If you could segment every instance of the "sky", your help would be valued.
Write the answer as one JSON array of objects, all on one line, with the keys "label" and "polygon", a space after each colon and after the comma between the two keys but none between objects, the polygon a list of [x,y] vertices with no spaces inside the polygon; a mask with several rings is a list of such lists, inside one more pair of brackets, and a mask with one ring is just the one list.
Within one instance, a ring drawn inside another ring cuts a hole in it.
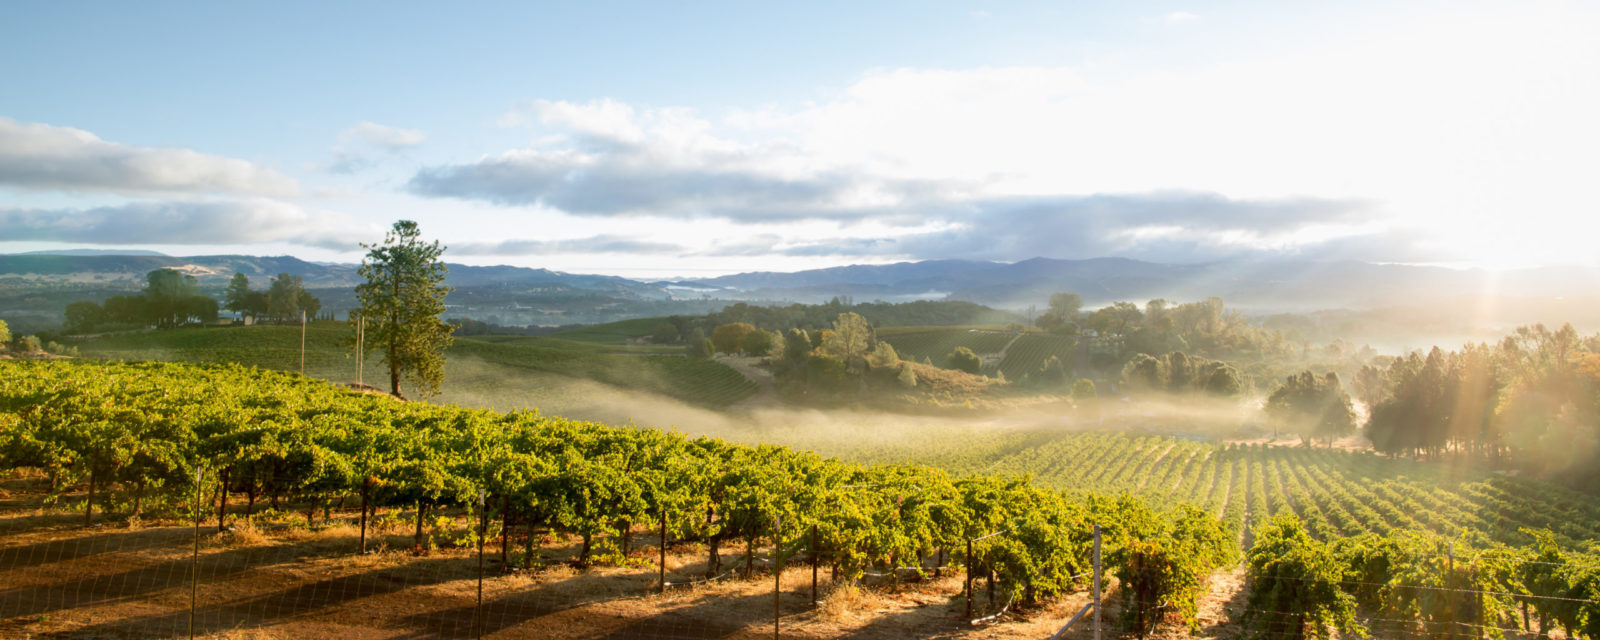
[{"label": "sky", "polygon": [[1600,262],[1600,158],[1600,2],[921,2],[273,3],[18,3],[0,20],[0,253],[70,248],[147,249],[177,255],[239,253],[355,263],[396,219],[414,219],[453,263],[514,265],[638,277],[698,276],[915,260],[1127,257],[1169,263],[1262,259],[1360,260],[1500,269]]}]

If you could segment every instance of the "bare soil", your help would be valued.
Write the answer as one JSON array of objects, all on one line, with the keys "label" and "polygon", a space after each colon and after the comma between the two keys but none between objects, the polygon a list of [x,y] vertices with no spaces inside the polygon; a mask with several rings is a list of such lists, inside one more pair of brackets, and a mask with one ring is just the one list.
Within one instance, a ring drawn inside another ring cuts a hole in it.
[{"label": "bare soil", "polygon": [[[0,638],[165,638],[190,636],[208,638],[420,638],[424,637],[740,639],[773,637],[774,575],[760,563],[753,576],[704,581],[707,553],[701,544],[678,544],[668,549],[666,593],[658,593],[657,539],[642,528],[634,534],[634,553],[612,566],[573,568],[579,541],[539,531],[532,570],[520,570],[523,528],[514,527],[508,567],[501,563],[498,538],[485,545],[481,608],[478,604],[479,557],[475,548],[451,547],[445,540],[468,530],[464,514],[451,514],[456,530],[435,532],[441,547],[413,554],[409,513],[369,530],[369,554],[361,555],[352,512],[306,525],[303,514],[260,514],[248,525],[240,512],[232,513],[228,530],[219,531],[213,516],[197,529],[191,522],[136,520],[120,514],[99,515],[86,527],[82,511],[41,507],[42,478],[12,478],[0,482]],[[1048,637],[1088,600],[1082,593],[1029,609],[1014,608],[994,622],[976,625],[966,623],[961,578],[953,572],[891,586],[883,577],[836,589],[825,566],[819,572],[817,606],[811,605],[811,570],[801,558],[783,568],[778,587],[779,638],[972,638],[1015,639]],[[980,582],[975,607],[980,616],[1006,604],[988,602]],[[723,548],[725,564],[734,561],[743,548]],[[81,494],[64,498],[63,504],[81,504]]]}]

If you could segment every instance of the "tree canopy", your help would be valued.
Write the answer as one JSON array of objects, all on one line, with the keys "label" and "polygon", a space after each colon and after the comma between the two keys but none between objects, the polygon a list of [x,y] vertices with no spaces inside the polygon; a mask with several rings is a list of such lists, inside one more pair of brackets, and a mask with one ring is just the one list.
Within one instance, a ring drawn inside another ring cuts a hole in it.
[{"label": "tree canopy", "polygon": [[355,288],[360,307],[357,314],[366,324],[365,349],[380,351],[383,364],[389,369],[391,392],[399,396],[402,377],[419,387],[424,395],[435,393],[443,379],[444,350],[452,343],[453,326],[443,321],[444,300],[452,288],[443,285],[448,269],[440,259],[444,249],[438,242],[426,243],[421,239],[418,226],[414,221],[402,220],[396,222],[381,244],[362,245],[369,250],[357,273],[367,280]]},{"label": "tree canopy", "polygon": [[1287,378],[1283,384],[1271,394],[1265,407],[1268,417],[1307,439],[1323,438],[1329,440],[1355,433],[1356,419],[1350,397],[1343,389],[1337,374],[1331,372],[1321,376],[1305,371]]}]

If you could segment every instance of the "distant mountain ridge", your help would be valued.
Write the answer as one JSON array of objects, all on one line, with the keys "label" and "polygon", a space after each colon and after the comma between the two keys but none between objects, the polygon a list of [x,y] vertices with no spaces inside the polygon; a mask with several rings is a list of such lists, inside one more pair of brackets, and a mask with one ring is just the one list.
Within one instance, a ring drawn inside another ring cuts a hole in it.
[{"label": "distant mountain ridge", "polygon": [[[517,289],[532,295],[595,295],[629,299],[715,299],[775,303],[824,301],[835,296],[850,296],[859,301],[933,299],[964,300],[1001,308],[1042,307],[1052,292],[1076,292],[1092,307],[1120,300],[1141,302],[1160,297],[1181,302],[1219,295],[1234,306],[1262,311],[1292,311],[1331,308],[1377,308],[1493,291],[1501,296],[1544,297],[1592,295],[1600,281],[1600,270],[1582,267],[1553,267],[1496,273],[1425,266],[1296,260],[1237,261],[1195,264],[1166,264],[1122,258],[1064,259],[1035,258],[1012,263],[960,260],[937,260],[876,265],[854,265],[794,272],[751,272],[708,278],[645,282],[617,276],[567,273],[540,268],[449,264],[448,284],[459,289]],[[135,282],[155,268],[178,268],[214,287],[239,271],[257,282],[284,272],[303,277],[311,289],[353,287],[359,280],[357,265],[314,263],[290,256],[191,256],[83,254],[72,252],[0,255],[0,279],[15,277]]]},{"label": "distant mountain ridge", "polygon": [[100,249],[69,249],[67,250],[49,250],[26,252],[14,255],[42,255],[75,256],[164,256],[168,255],[159,252],[146,250]]},{"label": "distant mountain ridge", "polygon": [[[152,252],[148,255],[83,253],[72,251],[22,254],[0,254],[0,276],[98,276],[101,281],[142,280],[149,271],[164,268],[176,269],[197,277],[204,284],[213,285],[231,278],[237,271],[258,282],[285,273],[302,277],[310,288],[352,287],[359,282],[358,265],[310,262],[291,256],[248,256],[244,255],[170,256]],[[475,287],[501,285],[543,285],[597,291],[620,292],[664,297],[665,293],[653,285],[615,276],[571,274],[543,269],[508,266],[476,266],[446,263],[450,270],[447,284],[457,287]]]},{"label": "distant mountain ridge", "polygon": [[1266,311],[1306,310],[1338,307],[1371,308],[1415,303],[1420,299],[1446,298],[1492,291],[1500,295],[1542,297],[1592,295],[1600,281],[1600,269],[1581,267],[1548,267],[1495,273],[1476,269],[1461,270],[1428,266],[1277,259],[1190,264],[1155,263],[1123,258],[1061,259],[1037,258],[1011,263],[963,261],[933,261],[884,265],[859,265],[786,273],[752,272],[712,278],[680,281],[678,285],[720,289],[708,295],[749,299],[813,300],[830,294],[883,299],[941,293],[944,298],[1012,308],[1043,304],[1052,292],[1078,292],[1091,307],[1121,300],[1140,302],[1158,298],[1183,301],[1220,295],[1231,304]]}]

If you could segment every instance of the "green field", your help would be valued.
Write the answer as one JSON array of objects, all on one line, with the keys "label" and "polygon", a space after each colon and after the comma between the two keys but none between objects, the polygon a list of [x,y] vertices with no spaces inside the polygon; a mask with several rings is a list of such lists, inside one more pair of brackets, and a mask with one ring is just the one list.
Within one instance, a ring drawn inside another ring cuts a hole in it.
[{"label": "green field", "polygon": [[[559,337],[479,336],[458,338],[447,353],[445,399],[452,400],[469,393],[478,398],[485,391],[533,374],[590,380],[630,390],[651,392],[700,405],[723,406],[746,398],[756,391],[757,385],[733,369],[713,361],[683,358],[680,349],[607,343],[605,337],[618,331],[614,327],[611,332],[578,333]],[[299,371],[301,366],[301,329],[288,326],[184,329],[123,334],[76,342],[83,356],[106,359],[236,363],[276,370]],[[305,334],[304,368],[307,375],[341,382],[357,380],[357,363],[345,341],[349,335],[348,325],[340,322],[311,323]],[[385,387],[385,373],[375,352],[363,363],[362,381]]]},{"label": "green field", "polygon": [[655,326],[664,320],[661,318],[640,318],[594,325],[558,332],[549,337],[579,342],[614,345],[626,345],[629,338],[649,335]]}]

